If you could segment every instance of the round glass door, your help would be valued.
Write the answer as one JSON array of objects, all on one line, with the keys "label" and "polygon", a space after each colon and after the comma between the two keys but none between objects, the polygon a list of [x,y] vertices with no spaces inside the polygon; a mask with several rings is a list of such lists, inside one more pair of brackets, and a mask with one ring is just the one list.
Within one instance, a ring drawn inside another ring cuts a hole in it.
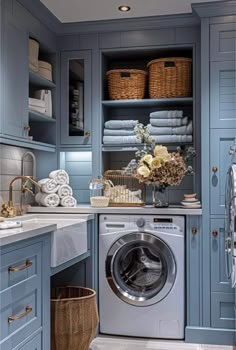
[{"label": "round glass door", "polygon": [[130,304],[137,306],[146,306],[154,304],[163,299],[169,292],[174,284],[176,272],[176,266],[173,254],[168,246],[159,238],[149,233],[142,233],[141,232],[128,234],[122,237],[113,244],[108,253],[106,261],[106,274],[107,280],[114,293],[122,300]]}]

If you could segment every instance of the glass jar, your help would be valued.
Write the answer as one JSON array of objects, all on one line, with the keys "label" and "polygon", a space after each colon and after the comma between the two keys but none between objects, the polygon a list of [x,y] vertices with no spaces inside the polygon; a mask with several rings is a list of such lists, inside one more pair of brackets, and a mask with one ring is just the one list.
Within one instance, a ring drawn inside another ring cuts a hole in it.
[{"label": "glass jar", "polygon": [[152,193],[153,206],[158,208],[164,207],[168,207],[169,205],[169,199],[168,186],[156,184],[153,184]]}]

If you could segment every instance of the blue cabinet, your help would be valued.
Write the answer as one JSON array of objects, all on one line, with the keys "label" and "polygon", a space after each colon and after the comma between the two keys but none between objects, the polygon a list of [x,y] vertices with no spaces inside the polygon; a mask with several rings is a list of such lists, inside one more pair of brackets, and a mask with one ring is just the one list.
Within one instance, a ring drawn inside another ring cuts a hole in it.
[{"label": "blue cabinet", "polygon": [[234,309],[234,302],[235,302],[233,293],[221,293],[213,292],[215,293],[211,293],[211,327],[215,328],[230,329],[234,330],[235,328],[235,323],[236,321]]},{"label": "blue cabinet", "polygon": [[41,333],[40,333],[31,340],[24,345],[24,346],[19,349],[20,350],[41,350],[42,348]]},{"label": "blue cabinet", "polygon": [[235,143],[236,137],[236,129],[211,129],[210,134],[210,172],[210,192],[211,214],[224,215],[225,205],[224,206],[225,196],[225,190],[226,174],[229,167],[231,163],[231,157],[229,154],[230,146]]},{"label": "blue cabinet", "polygon": [[27,132],[25,128],[28,124],[28,46],[28,35],[26,30],[22,27],[7,13],[4,17],[3,27],[2,62],[2,112],[3,124],[0,133],[23,138],[27,137]]},{"label": "blue cabinet", "polygon": [[235,21],[227,23],[222,23],[212,24],[210,27],[210,61],[223,61],[227,60],[234,61],[235,59],[236,47],[236,43],[235,39],[236,35],[236,25]]}]

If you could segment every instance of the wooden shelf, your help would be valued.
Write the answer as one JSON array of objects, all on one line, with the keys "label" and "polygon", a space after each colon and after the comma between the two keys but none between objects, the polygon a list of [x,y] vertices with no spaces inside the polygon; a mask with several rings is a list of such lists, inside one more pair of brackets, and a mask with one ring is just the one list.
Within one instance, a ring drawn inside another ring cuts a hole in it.
[{"label": "wooden shelf", "polygon": [[36,86],[40,88],[40,87],[47,88],[55,88],[56,86],[57,85],[53,82],[47,79],[46,79],[37,73],[33,72],[34,71],[29,71],[29,83],[32,85]]},{"label": "wooden shelf", "polygon": [[56,121],[56,119],[51,117],[46,116],[48,115],[41,114],[41,113],[30,110],[29,111],[29,121],[32,122],[44,122],[55,123]]},{"label": "wooden shelf", "polygon": [[[124,144],[122,145],[102,145],[102,151],[105,152],[126,152],[130,151],[131,152],[135,152],[139,150],[144,148],[144,144]],[[192,141],[191,143],[179,143],[167,144],[161,143],[161,145],[169,147],[167,148],[172,151],[172,150],[175,151],[177,147],[185,146],[189,146],[193,145]]]},{"label": "wooden shelf", "polygon": [[125,100],[103,100],[102,103],[103,106],[113,108],[120,108],[124,107],[125,108],[145,107],[149,107],[170,106],[181,106],[190,105],[194,102],[192,97],[187,97],[185,98],[173,98],[153,99],[141,99],[133,100],[135,99]]}]

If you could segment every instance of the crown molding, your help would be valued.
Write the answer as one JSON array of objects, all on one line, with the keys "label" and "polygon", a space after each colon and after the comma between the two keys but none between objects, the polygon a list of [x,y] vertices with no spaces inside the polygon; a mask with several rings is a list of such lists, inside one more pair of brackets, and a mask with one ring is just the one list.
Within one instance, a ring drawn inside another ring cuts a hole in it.
[{"label": "crown molding", "polygon": [[201,18],[210,17],[227,16],[236,14],[236,0],[226,0],[224,1],[216,1],[208,3],[200,3],[192,4],[192,9],[194,14],[195,14]]}]

